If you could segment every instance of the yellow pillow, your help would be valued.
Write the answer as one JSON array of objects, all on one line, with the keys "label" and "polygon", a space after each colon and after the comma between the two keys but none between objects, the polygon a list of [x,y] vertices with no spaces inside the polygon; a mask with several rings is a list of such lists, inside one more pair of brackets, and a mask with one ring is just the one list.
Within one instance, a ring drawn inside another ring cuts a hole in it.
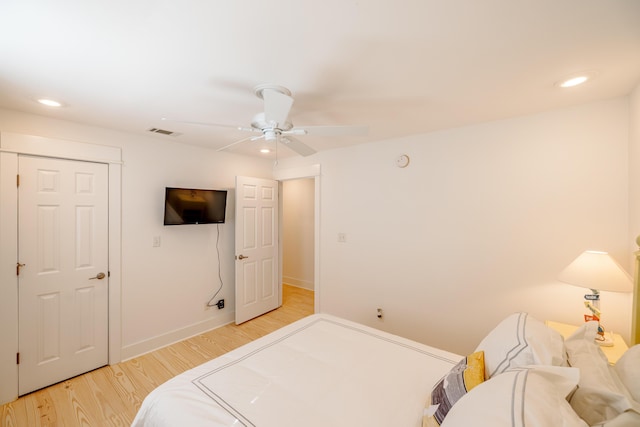
[{"label": "yellow pillow", "polygon": [[445,375],[434,387],[426,404],[423,419],[423,427],[439,427],[449,411],[458,400],[465,394],[485,380],[484,351],[478,351],[464,358]]}]

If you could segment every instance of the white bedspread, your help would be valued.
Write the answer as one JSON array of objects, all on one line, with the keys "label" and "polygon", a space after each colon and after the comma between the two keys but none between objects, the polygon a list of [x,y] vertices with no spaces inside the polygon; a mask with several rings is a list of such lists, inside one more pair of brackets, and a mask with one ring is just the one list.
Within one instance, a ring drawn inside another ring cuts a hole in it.
[{"label": "white bedspread", "polygon": [[144,401],[133,423],[133,427],[206,426],[303,426],[307,427],[366,426],[420,426],[425,402],[433,385],[463,357],[332,316],[319,314],[310,316],[173,378],[150,393]]}]

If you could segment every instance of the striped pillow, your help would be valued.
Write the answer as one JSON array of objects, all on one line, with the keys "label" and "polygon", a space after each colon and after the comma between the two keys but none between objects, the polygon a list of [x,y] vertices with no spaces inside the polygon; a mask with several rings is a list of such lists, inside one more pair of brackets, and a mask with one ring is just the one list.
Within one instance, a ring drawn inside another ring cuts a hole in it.
[{"label": "striped pillow", "polygon": [[546,366],[535,366],[531,367],[520,367],[508,370],[480,384],[456,403],[443,423],[443,427],[461,427],[480,426],[503,427],[588,427],[588,424],[575,413],[566,398],[576,387],[580,373],[577,368]]},{"label": "striped pillow", "polygon": [[485,351],[485,378],[488,379],[511,368],[530,365],[568,366],[566,359],[566,352],[563,338],[559,333],[527,313],[519,312],[508,316],[493,329],[479,344],[475,351]]}]

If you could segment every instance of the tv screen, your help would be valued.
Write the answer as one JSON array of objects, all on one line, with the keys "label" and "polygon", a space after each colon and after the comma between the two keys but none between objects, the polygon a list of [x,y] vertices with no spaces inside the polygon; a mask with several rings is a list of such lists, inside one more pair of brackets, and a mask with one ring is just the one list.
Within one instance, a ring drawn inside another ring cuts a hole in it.
[{"label": "tv screen", "polygon": [[226,202],[227,190],[214,190],[171,188],[167,187],[165,193],[164,225],[196,224],[225,223]]}]

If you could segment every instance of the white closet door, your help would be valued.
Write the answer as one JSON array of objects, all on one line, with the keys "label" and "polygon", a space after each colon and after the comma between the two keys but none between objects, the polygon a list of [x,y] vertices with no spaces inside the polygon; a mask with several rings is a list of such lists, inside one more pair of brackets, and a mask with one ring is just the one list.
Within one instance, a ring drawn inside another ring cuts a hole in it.
[{"label": "white closet door", "polygon": [[21,395],[108,364],[108,166],[104,164],[27,156],[19,156],[20,182],[18,196],[19,240],[19,262],[25,265],[19,269],[19,394]]}]

